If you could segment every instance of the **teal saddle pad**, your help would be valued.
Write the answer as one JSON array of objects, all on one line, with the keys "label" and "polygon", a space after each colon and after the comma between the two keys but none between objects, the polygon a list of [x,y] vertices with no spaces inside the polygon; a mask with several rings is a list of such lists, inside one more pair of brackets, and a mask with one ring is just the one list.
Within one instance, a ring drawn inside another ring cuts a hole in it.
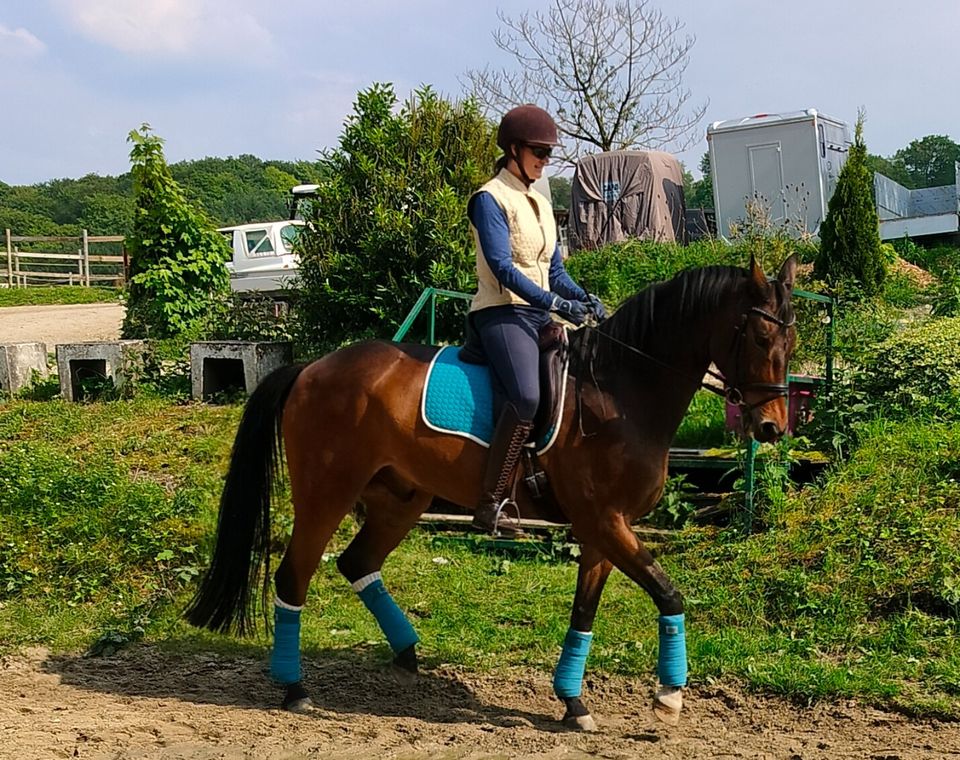
[{"label": "teal saddle pad", "polygon": [[[446,346],[437,353],[429,368],[422,397],[421,412],[425,424],[433,430],[465,437],[488,447],[494,430],[493,408],[493,397],[489,366],[461,362],[458,357],[459,346]],[[537,444],[538,453],[546,449],[553,440],[555,432],[552,428]]]}]

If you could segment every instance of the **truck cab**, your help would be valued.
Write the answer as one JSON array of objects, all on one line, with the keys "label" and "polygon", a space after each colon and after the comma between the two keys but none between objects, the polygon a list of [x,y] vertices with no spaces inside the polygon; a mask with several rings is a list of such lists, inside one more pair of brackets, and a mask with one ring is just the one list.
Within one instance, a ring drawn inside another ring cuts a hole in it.
[{"label": "truck cab", "polygon": [[231,289],[236,292],[255,292],[259,295],[268,296],[280,295],[290,287],[300,265],[294,249],[296,240],[305,223],[298,219],[247,224],[220,228],[219,232],[227,239],[232,251],[232,258],[226,264],[230,277]]}]

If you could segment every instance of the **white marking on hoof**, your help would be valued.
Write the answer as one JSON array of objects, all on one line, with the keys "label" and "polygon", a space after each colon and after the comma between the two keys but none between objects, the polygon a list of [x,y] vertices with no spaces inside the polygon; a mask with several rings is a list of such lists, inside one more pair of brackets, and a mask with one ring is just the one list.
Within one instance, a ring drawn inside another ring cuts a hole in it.
[{"label": "white marking on hoof", "polygon": [[683,688],[674,686],[663,686],[656,692],[653,707],[655,715],[662,721],[669,725],[678,725],[683,703]]},{"label": "white marking on hoof", "polygon": [[563,725],[568,728],[574,730],[586,732],[593,732],[597,731],[597,726],[592,716],[588,715],[573,717],[568,717],[563,720]]},{"label": "white marking on hoof", "polygon": [[418,675],[400,666],[394,664],[390,666],[390,672],[399,685],[406,687],[411,687],[418,683]]},{"label": "white marking on hoof", "polygon": [[287,711],[298,714],[307,714],[315,712],[316,708],[309,697],[306,697],[292,702],[284,708]]}]

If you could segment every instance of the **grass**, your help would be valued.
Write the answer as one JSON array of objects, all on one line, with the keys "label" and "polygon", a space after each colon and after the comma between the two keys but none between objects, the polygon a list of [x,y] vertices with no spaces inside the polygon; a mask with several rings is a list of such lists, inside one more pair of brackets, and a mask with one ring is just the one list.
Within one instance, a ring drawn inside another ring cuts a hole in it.
[{"label": "grass", "polygon": [[[717,528],[688,528],[661,553],[661,563],[686,596],[692,680],[735,679],[759,691],[785,695],[801,703],[847,696],[921,715],[960,716],[960,429],[945,424],[875,422],[863,429],[856,454],[815,486],[760,501],[765,532],[747,537]],[[0,650],[40,643],[60,651],[82,651],[96,644],[109,647],[140,638],[179,650],[268,651],[265,635],[252,643],[193,630],[179,618],[210,548],[217,498],[240,407],[169,403],[159,398],[86,404],[16,401],[0,407]],[[387,561],[383,578],[420,633],[426,664],[449,663],[480,669],[516,664],[551,671],[567,626],[577,570],[562,547],[524,554],[497,550],[483,538],[434,534],[417,529]],[[375,624],[331,560],[346,546],[357,526],[348,519],[332,540],[312,586],[304,619],[303,645],[309,657],[362,648],[384,661],[390,654]],[[656,610],[645,593],[617,572],[607,586],[598,616],[589,672],[625,674],[652,682],[656,657]],[[292,524],[285,498],[274,512],[274,530],[282,540]]]},{"label": "grass", "polygon": [[117,288],[73,286],[49,286],[45,287],[0,288],[0,307],[13,306],[56,305],[65,305],[107,302],[119,302],[121,290]]}]

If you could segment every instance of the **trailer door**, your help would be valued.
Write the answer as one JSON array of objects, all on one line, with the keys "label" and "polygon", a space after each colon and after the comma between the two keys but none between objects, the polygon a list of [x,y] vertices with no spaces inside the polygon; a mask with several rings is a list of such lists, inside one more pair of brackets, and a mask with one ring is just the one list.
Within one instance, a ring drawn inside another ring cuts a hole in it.
[{"label": "trailer door", "polygon": [[748,146],[752,193],[754,198],[759,199],[773,221],[782,221],[785,217],[783,194],[783,172],[780,141]]}]

